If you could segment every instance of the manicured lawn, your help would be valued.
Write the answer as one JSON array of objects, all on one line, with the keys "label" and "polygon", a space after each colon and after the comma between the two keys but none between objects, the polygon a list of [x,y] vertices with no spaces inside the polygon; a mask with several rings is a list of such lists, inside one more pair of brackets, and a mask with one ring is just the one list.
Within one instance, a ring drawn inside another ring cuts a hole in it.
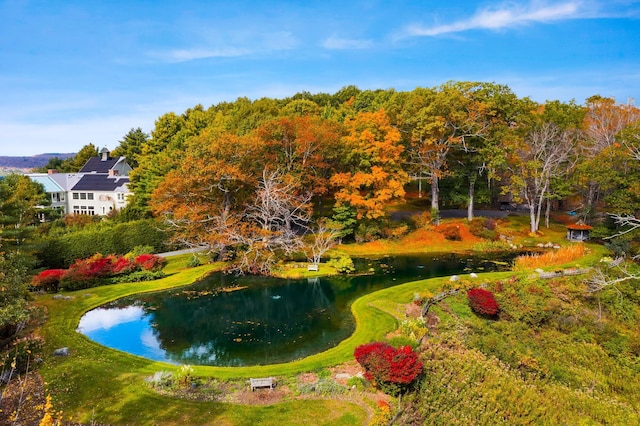
[{"label": "manicured lawn", "polygon": [[[85,423],[132,424],[303,424],[311,421],[315,424],[363,424],[368,416],[362,407],[348,402],[323,400],[293,400],[270,406],[251,406],[181,400],[158,395],[145,384],[144,379],[157,371],[174,371],[176,366],[144,359],[98,345],[75,331],[80,318],[84,312],[110,301],[135,293],[161,290],[189,284],[220,268],[220,263],[187,269],[188,255],[170,259],[165,269],[169,276],[153,282],[111,285],[64,294],[72,299],[55,299],[50,295],[40,296],[36,302],[48,311],[48,320],[39,332],[45,340],[44,360],[40,368],[47,390],[53,397],[55,409],[64,411],[64,417]],[[402,306],[412,300],[415,293],[436,292],[447,282],[447,277],[414,282],[386,289],[364,296],[353,303],[352,310],[356,320],[356,332],[331,350],[289,363],[238,368],[194,366],[195,376],[228,379],[274,376],[285,377],[304,372],[316,371],[352,360],[355,347],[361,344],[380,339],[398,327],[397,317],[402,311]],[[505,279],[513,272],[481,274],[479,280]],[[53,349],[68,346],[71,350],[70,357],[52,357]]]}]

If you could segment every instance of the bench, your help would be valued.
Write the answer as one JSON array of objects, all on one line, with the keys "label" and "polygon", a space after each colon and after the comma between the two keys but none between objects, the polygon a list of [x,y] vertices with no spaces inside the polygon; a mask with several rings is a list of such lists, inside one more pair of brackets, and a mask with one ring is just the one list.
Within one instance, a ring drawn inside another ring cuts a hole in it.
[{"label": "bench", "polygon": [[308,264],[307,269],[309,271],[313,271],[317,272],[319,269],[319,265],[314,263],[315,264]]},{"label": "bench", "polygon": [[268,378],[250,378],[250,381],[251,391],[253,391],[257,388],[268,387],[273,390],[275,386],[275,380],[272,376]]}]

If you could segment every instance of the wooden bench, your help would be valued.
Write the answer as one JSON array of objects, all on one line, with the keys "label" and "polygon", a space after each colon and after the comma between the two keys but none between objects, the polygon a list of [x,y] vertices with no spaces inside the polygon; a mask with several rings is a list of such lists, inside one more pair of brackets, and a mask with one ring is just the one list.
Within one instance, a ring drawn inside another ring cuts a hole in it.
[{"label": "wooden bench", "polygon": [[275,380],[272,376],[268,378],[250,378],[250,381],[251,391],[253,391],[257,388],[269,387],[270,389],[274,389],[275,385]]},{"label": "wooden bench", "polygon": [[319,269],[319,265],[317,264],[308,264],[307,269],[309,271],[313,271],[317,272]]}]

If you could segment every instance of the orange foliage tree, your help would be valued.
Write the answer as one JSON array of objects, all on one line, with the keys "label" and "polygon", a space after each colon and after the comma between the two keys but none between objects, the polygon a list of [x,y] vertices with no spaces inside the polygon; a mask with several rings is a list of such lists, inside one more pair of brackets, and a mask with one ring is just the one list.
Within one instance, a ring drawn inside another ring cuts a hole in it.
[{"label": "orange foliage tree", "polygon": [[330,182],[337,190],[335,197],[337,206],[350,206],[356,209],[358,219],[377,219],[385,215],[384,207],[392,200],[404,197],[404,190],[403,185],[408,182],[408,176],[402,167],[401,155],[404,149],[400,142],[400,132],[390,124],[388,117],[383,109],[372,113],[368,112],[360,112],[352,119],[347,118],[345,125],[348,134],[342,138],[343,145],[341,154],[342,162],[345,171],[336,173],[331,177]]},{"label": "orange foliage tree", "polygon": [[318,117],[302,116],[295,117],[284,117],[272,120],[265,123],[257,129],[256,135],[264,144],[265,159],[273,169],[277,168],[281,173],[290,175],[299,182],[300,186],[317,196],[327,193],[329,177],[335,168],[335,161],[342,131],[338,123],[322,119]]}]

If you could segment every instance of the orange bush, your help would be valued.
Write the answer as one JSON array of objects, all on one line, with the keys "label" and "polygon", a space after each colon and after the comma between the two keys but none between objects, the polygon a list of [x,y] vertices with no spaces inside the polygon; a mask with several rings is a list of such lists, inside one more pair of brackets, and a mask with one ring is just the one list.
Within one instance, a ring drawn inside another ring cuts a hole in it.
[{"label": "orange bush", "polygon": [[514,270],[520,270],[538,268],[559,265],[573,261],[585,255],[586,249],[583,244],[575,244],[541,254],[527,255],[518,256],[515,261]]}]

